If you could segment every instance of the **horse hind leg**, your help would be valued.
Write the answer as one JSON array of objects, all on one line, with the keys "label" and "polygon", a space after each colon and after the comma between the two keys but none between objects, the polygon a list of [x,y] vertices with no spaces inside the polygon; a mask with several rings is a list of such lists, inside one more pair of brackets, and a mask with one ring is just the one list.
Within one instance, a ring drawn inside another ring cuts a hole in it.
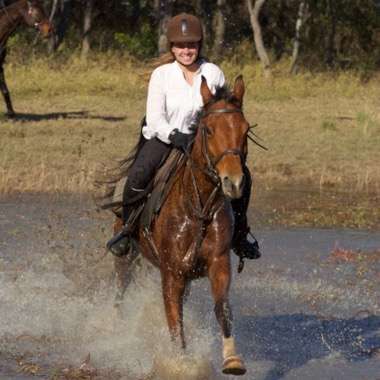
[{"label": "horse hind leg", "polygon": [[12,104],[9,92],[7,85],[5,81],[4,73],[2,65],[0,63],[0,89],[2,93],[7,109],[7,116],[10,117],[14,117],[15,113]]},{"label": "horse hind leg", "polygon": [[[114,269],[115,273],[116,293],[114,302],[114,306],[119,317],[122,317],[121,306],[124,299],[125,292],[132,279],[131,275],[133,264],[139,253],[131,247],[127,255],[120,257],[114,256]],[[123,224],[121,219],[117,219],[114,225],[114,230],[115,232],[119,231]]]},{"label": "horse hind leg", "polygon": [[138,255],[138,253],[131,248],[130,251],[126,256],[122,257],[114,257],[114,264],[116,287],[116,294],[114,302],[114,308],[120,308],[121,305],[124,299],[125,292],[127,288],[131,281],[131,272],[132,266],[134,262]]},{"label": "horse hind leg", "polygon": [[220,256],[217,260],[214,260],[209,270],[209,277],[215,304],[215,312],[216,318],[222,330],[223,336],[223,367],[222,371],[224,374],[237,375],[243,375],[246,373],[246,369],[242,359],[237,355],[236,351],[234,338],[232,335],[232,312],[228,300],[228,294],[231,276],[229,254]]}]

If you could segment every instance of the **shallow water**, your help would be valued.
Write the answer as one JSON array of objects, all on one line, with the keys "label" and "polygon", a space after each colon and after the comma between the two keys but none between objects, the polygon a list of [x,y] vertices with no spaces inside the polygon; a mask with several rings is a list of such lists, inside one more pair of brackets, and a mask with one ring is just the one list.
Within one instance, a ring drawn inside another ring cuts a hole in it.
[{"label": "shallow water", "polygon": [[[159,275],[147,265],[137,267],[135,282],[129,288],[123,308],[125,320],[117,319],[112,307],[113,295],[112,259],[109,255],[102,259],[104,243],[111,232],[109,215],[96,212],[91,201],[82,197],[22,196],[2,198],[0,205],[0,379],[43,379],[63,376],[75,378],[78,369],[89,353],[90,361],[86,374],[98,379],[147,379],[154,369],[164,367],[165,379],[176,378],[167,359],[176,355],[171,353],[161,299]],[[380,247],[380,232],[346,229],[291,228],[266,226],[262,224],[256,234],[261,244],[263,256],[259,261],[247,262],[242,274],[236,275],[237,262],[234,258],[234,279],[231,291],[231,302],[234,312],[234,329],[238,348],[246,362],[248,374],[241,378],[270,380],[281,379],[378,379],[380,371],[380,261],[376,252]],[[213,305],[207,280],[193,282],[191,294],[185,309],[185,328],[188,341],[190,362],[184,363],[189,378],[229,378],[221,375],[221,339],[213,312]],[[350,252],[350,261],[335,252]],[[180,364],[180,358],[174,360],[175,366]]]}]

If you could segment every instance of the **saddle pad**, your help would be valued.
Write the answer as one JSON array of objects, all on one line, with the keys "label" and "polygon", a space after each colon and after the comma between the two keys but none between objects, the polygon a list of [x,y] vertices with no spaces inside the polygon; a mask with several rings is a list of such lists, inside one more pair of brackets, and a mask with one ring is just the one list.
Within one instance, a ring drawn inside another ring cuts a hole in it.
[{"label": "saddle pad", "polygon": [[[155,215],[157,215],[163,204],[171,188],[176,173],[185,161],[185,155],[177,149],[172,149],[168,157],[162,166],[158,170],[152,182],[148,185],[148,189],[154,187],[148,194],[145,199],[145,204],[144,208],[137,207],[141,210],[141,217],[135,219],[139,219],[144,228],[149,228]],[[122,217],[122,205],[123,191],[128,177],[124,175],[116,184],[111,198],[105,199],[101,205],[101,209],[110,209],[118,217]],[[137,202],[136,206],[141,206],[141,202]]]},{"label": "saddle pad", "polygon": [[154,179],[153,189],[147,198],[144,209],[142,211],[139,224],[145,229],[149,230],[154,218],[158,214],[170,191],[178,171],[182,166],[186,160],[186,156],[180,151],[173,148],[163,166],[158,171]]}]

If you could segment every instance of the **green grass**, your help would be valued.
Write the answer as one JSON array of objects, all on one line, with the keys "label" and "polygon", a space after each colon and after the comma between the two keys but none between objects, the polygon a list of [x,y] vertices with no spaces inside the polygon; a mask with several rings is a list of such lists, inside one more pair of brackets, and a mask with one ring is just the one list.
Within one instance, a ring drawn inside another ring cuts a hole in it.
[{"label": "green grass", "polygon": [[[100,165],[125,156],[136,140],[139,133],[139,122],[144,113],[147,82],[142,79],[144,65],[138,65],[127,58],[103,55],[94,57],[86,63],[74,57],[64,63],[51,59],[36,59],[26,66],[10,62],[6,67],[6,75],[16,111],[25,115],[23,119],[9,121],[1,115],[4,105],[0,105],[0,192],[6,193],[16,191],[79,192],[91,190],[94,178]],[[261,74],[261,66],[255,63],[241,67],[225,61],[222,66],[230,82],[241,72],[244,76],[247,88],[244,109],[250,124],[258,123],[257,132],[270,151],[265,152],[251,145],[249,162],[257,180],[269,186],[277,184],[306,184],[312,187],[347,188],[353,191],[380,189],[380,117],[378,109],[379,84],[376,79],[364,85],[354,73],[316,74],[305,73],[295,76],[288,76],[285,63],[275,67],[272,81],[268,83]]]}]

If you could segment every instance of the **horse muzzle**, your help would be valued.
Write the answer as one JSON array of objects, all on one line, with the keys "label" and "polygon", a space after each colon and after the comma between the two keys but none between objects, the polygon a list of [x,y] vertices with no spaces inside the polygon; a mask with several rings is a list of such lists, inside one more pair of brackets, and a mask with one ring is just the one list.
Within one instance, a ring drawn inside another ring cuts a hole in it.
[{"label": "horse muzzle", "polygon": [[34,25],[37,30],[39,30],[39,31],[44,38],[47,38],[51,36],[54,32],[54,28],[52,24],[48,21],[42,21],[44,22],[36,23]]},{"label": "horse muzzle", "polygon": [[221,180],[222,190],[225,196],[226,196],[231,199],[237,199],[241,197],[243,192],[244,184],[244,176],[224,176]]}]

